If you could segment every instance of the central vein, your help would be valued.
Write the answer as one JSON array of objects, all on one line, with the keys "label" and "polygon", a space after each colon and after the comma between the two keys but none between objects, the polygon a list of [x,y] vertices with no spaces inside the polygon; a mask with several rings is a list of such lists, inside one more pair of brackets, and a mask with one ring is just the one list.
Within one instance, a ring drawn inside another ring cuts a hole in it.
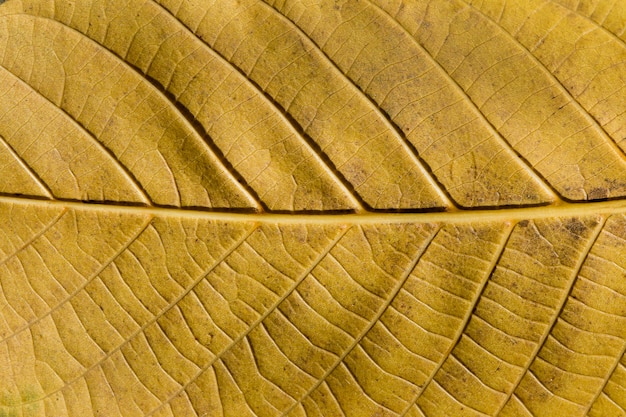
[{"label": "central vein", "polygon": [[575,203],[561,202],[551,205],[531,207],[506,207],[490,209],[479,209],[430,212],[372,212],[348,213],[248,213],[219,210],[209,210],[145,206],[137,206],[71,201],[34,199],[23,197],[0,196],[0,204],[5,204],[55,209],[69,209],[79,211],[94,211],[104,213],[136,215],[150,215],[163,218],[167,217],[224,221],[268,223],[273,224],[359,224],[408,223],[446,223],[450,224],[484,222],[502,222],[555,217],[571,217],[597,215],[626,214],[626,200],[617,200]]}]

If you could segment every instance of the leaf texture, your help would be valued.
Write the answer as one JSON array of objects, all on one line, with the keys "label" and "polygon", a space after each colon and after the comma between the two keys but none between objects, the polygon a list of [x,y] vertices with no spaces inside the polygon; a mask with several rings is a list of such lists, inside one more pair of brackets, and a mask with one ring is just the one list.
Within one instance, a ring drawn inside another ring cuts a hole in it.
[{"label": "leaf texture", "polygon": [[0,12],[0,416],[611,416],[626,415],[626,4],[610,0],[419,0],[213,0],[8,0]]}]

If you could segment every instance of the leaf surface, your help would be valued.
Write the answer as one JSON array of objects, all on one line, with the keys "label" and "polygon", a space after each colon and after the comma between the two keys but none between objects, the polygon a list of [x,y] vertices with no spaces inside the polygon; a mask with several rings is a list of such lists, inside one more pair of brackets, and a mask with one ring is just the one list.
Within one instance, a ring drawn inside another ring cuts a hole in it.
[{"label": "leaf surface", "polygon": [[626,10],[621,1],[419,1],[385,0],[346,1],[168,0],[8,0],[0,11],[0,416],[437,416],[626,415],[626,78]]}]

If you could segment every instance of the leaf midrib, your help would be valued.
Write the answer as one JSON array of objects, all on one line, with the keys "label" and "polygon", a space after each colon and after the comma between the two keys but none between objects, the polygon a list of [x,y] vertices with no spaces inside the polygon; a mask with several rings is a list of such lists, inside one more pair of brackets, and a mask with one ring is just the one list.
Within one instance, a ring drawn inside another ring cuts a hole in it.
[{"label": "leaf midrib", "polygon": [[479,222],[514,222],[519,220],[599,215],[626,214],[626,199],[622,199],[588,202],[560,202],[548,205],[527,207],[507,207],[484,209],[474,209],[427,212],[367,212],[351,213],[321,212],[317,213],[301,212],[286,213],[276,212],[234,212],[227,209],[219,210],[131,205],[120,203],[87,202],[60,200],[48,200],[36,198],[0,195],[0,204],[12,204],[22,206],[33,206],[43,209],[51,209],[85,211],[142,216],[148,215],[160,218],[178,218],[238,222],[255,222],[261,224],[307,224],[323,225],[344,224],[363,225],[370,224],[431,223],[464,224]]}]

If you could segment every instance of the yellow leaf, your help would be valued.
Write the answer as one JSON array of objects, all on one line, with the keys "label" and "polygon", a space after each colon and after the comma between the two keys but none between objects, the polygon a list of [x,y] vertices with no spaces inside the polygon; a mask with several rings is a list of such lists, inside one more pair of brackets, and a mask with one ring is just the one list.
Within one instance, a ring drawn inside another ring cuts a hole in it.
[{"label": "yellow leaf", "polygon": [[607,0],[313,0],[307,3],[294,0],[8,0],[0,8],[0,416],[423,416],[626,415],[626,2]]}]

